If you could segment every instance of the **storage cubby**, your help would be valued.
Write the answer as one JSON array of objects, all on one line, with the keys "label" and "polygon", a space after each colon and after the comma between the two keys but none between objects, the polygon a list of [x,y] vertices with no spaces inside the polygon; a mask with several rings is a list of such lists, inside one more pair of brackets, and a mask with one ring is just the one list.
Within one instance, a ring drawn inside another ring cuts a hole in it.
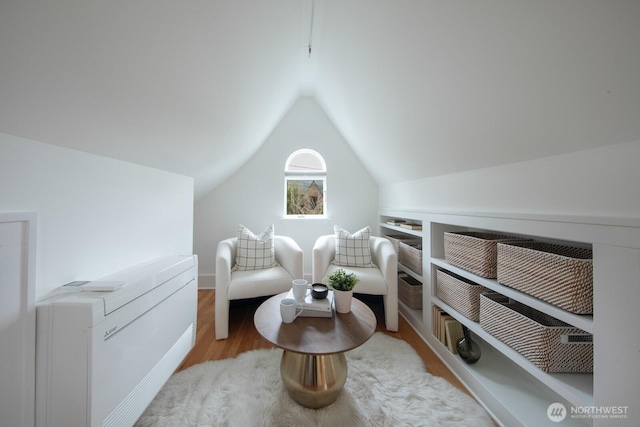
[{"label": "storage cubby", "polygon": [[[399,286],[412,285],[411,290],[406,286],[402,292],[399,288],[399,305],[405,317],[411,317],[414,322],[422,323],[424,303],[424,258],[422,248],[424,243],[423,234],[423,223],[421,217],[407,212],[399,212],[395,216],[393,211],[388,213],[380,216],[380,235],[388,238],[392,241],[398,255],[398,273],[408,276],[408,279],[404,279],[405,284],[399,284]],[[416,304],[407,298],[412,298],[416,292],[417,283],[422,284],[421,294],[423,295],[423,300],[422,304]],[[419,257],[421,261],[421,268],[417,269],[413,262],[406,265],[401,262],[400,253],[402,250],[404,257],[414,262]],[[410,228],[399,224],[410,224],[418,226]],[[401,248],[401,244],[407,245],[407,247]],[[395,220],[400,220],[400,222],[392,223]],[[414,244],[419,243],[419,249]],[[421,255],[417,254],[418,249]]]},{"label": "storage cubby", "polygon": [[[409,230],[409,236],[422,238],[423,260],[423,310],[417,311],[400,304],[400,312],[433,350],[502,425],[558,425],[547,417],[547,408],[553,403],[563,403],[569,414],[562,425],[607,425],[608,419],[570,416],[570,409],[609,405],[634,407],[633,396],[640,380],[635,368],[640,361],[638,355],[640,349],[626,352],[622,345],[625,336],[633,336],[638,321],[634,306],[640,298],[640,220],[591,218],[518,214],[452,213],[382,209],[380,213],[381,234],[403,232],[398,227],[386,223],[388,218],[405,218],[422,224],[422,231]],[[535,296],[537,289],[527,289],[528,293],[500,283],[497,278],[487,278],[448,263],[445,258],[445,233],[473,232],[506,235],[557,245],[584,248],[592,253],[593,271],[593,314],[579,314],[569,311]],[[462,281],[461,285],[470,284],[481,286],[489,292],[496,292],[521,307],[529,308],[581,331],[593,339],[594,373],[552,373],[544,371],[504,342],[484,330],[479,322],[469,318],[469,313],[453,306],[437,296],[437,271],[445,272]],[[476,364],[468,365],[447,349],[433,333],[433,307],[439,307],[468,328],[482,349],[482,357]],[[632,425],[630,416],[627,421],[616,419],[616,425]],[[634,319],[622,324],[619,319]]]}]

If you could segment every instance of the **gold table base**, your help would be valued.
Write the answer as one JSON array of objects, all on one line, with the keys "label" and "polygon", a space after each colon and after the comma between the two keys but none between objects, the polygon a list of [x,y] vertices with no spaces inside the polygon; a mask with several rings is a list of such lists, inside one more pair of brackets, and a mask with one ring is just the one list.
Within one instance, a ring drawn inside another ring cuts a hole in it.
[{"label": "gold table base", "polygon": [[344,353],[339,353],[328,355],[308,355],[283,351],[280,369],[283,382],[291,398],[303,406],[316,409],[329,405],[335,401],[343,389],[347,376],[347,362]]}]

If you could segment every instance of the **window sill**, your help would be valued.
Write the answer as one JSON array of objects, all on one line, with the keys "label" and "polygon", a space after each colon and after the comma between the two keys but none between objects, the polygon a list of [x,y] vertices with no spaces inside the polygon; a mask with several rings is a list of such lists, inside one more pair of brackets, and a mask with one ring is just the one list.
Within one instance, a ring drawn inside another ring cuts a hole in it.
[{"label": "window sill", "polygon": [[317,215],[286,215],[288,216],[281,217],[281,219],[288,220],[330,220],[331,218],[332,217]]}]

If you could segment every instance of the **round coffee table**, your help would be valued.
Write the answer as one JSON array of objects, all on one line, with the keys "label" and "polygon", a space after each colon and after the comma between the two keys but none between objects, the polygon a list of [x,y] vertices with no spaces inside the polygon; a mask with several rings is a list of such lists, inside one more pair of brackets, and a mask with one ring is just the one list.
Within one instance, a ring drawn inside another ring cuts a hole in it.
[{"label": "round coffee table", "polygon": [[290,396],[301,405],[310,408],[321,408],[334,402],[343,389],[347,375],[347,363],[344,353],[365,343],[374,333],[377,322],[374,314],[369,307],[357,299],[353,299],[350,313],[343,314],[334,312],[331,318],[315,317],[299,317],[289,324],[282,323],[280,313],[280,302],[288,293],[282,293],[268,299],[259,306],[254,316],[254,324],[261,336],[283,350],[280,367],[283,382]]}]

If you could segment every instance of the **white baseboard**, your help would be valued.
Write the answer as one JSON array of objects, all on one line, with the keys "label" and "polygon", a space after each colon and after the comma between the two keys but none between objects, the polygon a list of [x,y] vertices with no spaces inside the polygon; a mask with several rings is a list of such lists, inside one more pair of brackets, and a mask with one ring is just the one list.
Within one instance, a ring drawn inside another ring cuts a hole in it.
[{"label": "white baseboard", "polygon": [[198,277],[198,289],[215,289],[215,274],[199,274]]},{"label": "white baseboard", "polygon": [[[199,274],[198,279],[198,289],[215,289],[215,274]],[[303,274],[304,278],[310,283],[312,282],[312,274]]]}]

